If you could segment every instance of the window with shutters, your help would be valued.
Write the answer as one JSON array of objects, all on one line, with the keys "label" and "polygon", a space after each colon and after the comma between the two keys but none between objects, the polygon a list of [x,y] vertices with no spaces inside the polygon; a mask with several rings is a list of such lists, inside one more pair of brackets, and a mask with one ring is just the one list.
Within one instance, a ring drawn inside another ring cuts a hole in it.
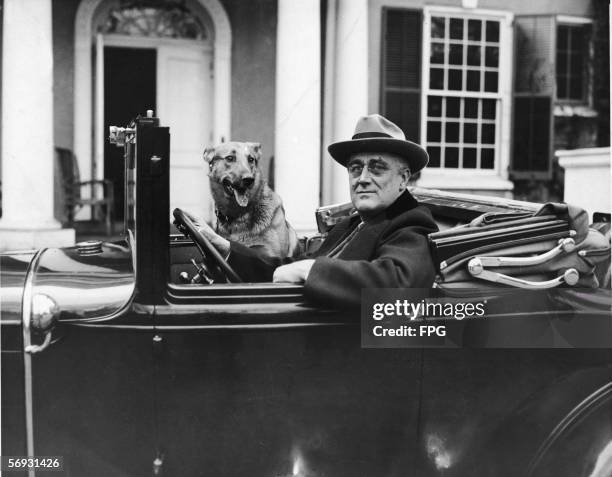
[{"label": "window with shutters", "polygon": [[434,6],[426,6],[420,11],[394,7],[383,8],[381,19],[381,50],[380,111],[403,129],[408,139],[412,139],[426,147],[430,156],[429,166],[421,174],[417,184],[424,187],[471,190],[482,189],[504,192],[512,189],[512,183],[508,181],[508,168],[510,153],[512,58],[512,13],[500,11]]},{"label": "window with shutters", "polygon": [[551,179],[553,171],[554,118],[557,110],[561,116],[578,114],[581,107],[583,113],[589,114],[590,94],[589,62],[591,45],[591,19],[548,15],[517,15],[515,19],[515,56],[511,176],[515,179]]},{"label": "window with shutters", "polygon": [[443,10],[427,12],[424,33],[425,52],[424,59],[424,109],[423,113],[424,139],[430,158],[429,167],[449,170],[496,171],[500,166],[500,134],[502,111],[502,65],[500,59],[509,54],[510,48],[502,39],[503,18],[487,15],[478,15]]},{"label": "window with shutters", "polygon": [[588,70],[588,61],[590,54],[591,24],[567,24],[559,23],[557,27],[556,50],[556,74],[557,92],[556,96],[558,101],[569,102],[588,103],[588,83],[589,79]]}]

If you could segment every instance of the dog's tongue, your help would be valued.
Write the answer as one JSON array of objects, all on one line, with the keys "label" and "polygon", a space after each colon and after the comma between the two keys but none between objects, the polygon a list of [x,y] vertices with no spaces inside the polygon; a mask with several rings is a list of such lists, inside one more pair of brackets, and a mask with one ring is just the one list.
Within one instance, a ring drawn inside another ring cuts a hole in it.
[{"label": "dog's tongue", "polygon": [[234,195],[237,203],[242,207],[246,207],[248,203],[248,198],[246,194],[242,193],[235,189],[234,190]]}]

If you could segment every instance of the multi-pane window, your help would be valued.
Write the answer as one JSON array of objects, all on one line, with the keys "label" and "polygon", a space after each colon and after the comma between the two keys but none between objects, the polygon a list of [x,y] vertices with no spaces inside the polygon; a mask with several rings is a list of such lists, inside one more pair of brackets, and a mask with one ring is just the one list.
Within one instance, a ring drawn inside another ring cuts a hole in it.
[{"label": "multi-pane window", "polygon": [[586,96],[586,63],[588,52],[589,25],[558,25],[557,30],[556,67],[557,95],[557,100],[576,101],[583,101]]},{"label": "multi-pane window", "polygon": [[470,169],[494,169],[497,118],[495,99],[489,99],[449,97],[428,95],[427,112],[427,147],[430,158],[429,167],[461,168]]},{"label": "multi-pane window", "polygon": [[429,167],[452,169],[475,169],[490,170],[495,169],[497,152],[496,143],[499,128],[500,80],[500,20],[450,15],[432,14],[428,31],[424,31],[429,53],[426,64],[428,81],[425,85],[426,104],[425,139],[430,158]]}]

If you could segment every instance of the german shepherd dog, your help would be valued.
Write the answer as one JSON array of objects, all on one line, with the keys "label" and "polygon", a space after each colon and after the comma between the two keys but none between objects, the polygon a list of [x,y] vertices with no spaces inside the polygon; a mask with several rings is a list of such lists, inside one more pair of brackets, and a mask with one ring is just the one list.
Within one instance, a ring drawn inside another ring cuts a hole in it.
[{"label": "german shepherd dog", "polygon": [[208,163],[211,192],[215,203],[215,212],[217,217],[216,232],[227,239],[239,242],[249,247],[258,249],[265,255],[279,257],[293,256],[297,252],[298,242],[296,233],[286,220],[281,198],[265,182],[258,164],[261,157],[261,144],[251,142],[227,142],[204,150],[204,160]]}]

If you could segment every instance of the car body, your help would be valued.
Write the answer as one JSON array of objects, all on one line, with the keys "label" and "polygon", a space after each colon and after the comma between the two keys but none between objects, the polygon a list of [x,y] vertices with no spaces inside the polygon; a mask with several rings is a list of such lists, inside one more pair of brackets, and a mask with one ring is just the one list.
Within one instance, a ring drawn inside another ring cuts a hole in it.
[{"label": "car body", "polygon": [[[560,290],[561,307],[523,305],[501,288],[492,288],[500,306],[487,315],[496,324],[472,328],[469,320],[435,320],[455,327],[457,340],[441,348],[362,349],[359,312],[325,309],[305,302],[299,285],[225,283],[209,284],[181,283],[181,274],[194,272],[190,258],[200,259],[195,245],[179,234],[170,234],[168,181],[169,131],[155,118],[146,116],[115,132],[115,140],[126,149],[126,210],[125,239],[114,243],[90,242],[60,249],[7,253],[0,256],[2,288],[2,456],[63,456],[65,476],[207,475],[316,476],[367,475],[388,476],[547,475],[598,476],[598,468],[610,467],[612,434],[612,360],[608,290]],[[450,227],[491,211],[536,211],[534,204],[414,191],[422,201],[430,203],[441,226]],[[329,225],[344,208],[325,208],[318,218]],[[464,345],[500,345],[505,348],[525,345],[524,349],[469,349]],[[587,338],[573,335],[580,321],[590,324]],[[523,331],[519,341],[494,338]],[[577,349],[586,342],[592,349]]]}]

